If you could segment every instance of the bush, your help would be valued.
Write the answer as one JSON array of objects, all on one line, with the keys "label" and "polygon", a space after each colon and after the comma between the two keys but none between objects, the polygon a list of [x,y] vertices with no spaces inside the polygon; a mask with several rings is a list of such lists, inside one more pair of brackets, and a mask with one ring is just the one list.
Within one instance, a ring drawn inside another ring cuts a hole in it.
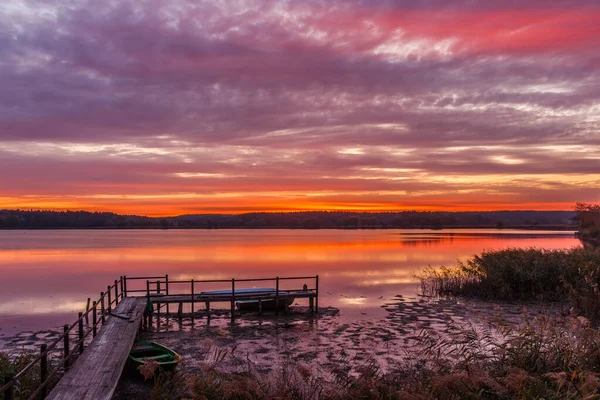
[{"label": "bush", "polygon": [[[37,388],[40,383],[40,368],[38,364],[26,372],[20,379],[16,387],[14,387],[15,399],[27,399]],[[34,359],[36,355],[28,353],[23,353],[12,359],[5,353],[0,353],[0,377],[9,376],[13,376],[19,372],[25,367]],[[4,384],[3,380],[0,386]]]},{"label": "bush", "polygon": [[600,319],[600,249],[580,248],[565,250],[514,249],[487,251],[465,262],[458,262],[455,267],[428,268],[418,276],[425,294],[474,297],[489,300],[520,301],[548,301],[569,302],[584,315],[596,322]]}]

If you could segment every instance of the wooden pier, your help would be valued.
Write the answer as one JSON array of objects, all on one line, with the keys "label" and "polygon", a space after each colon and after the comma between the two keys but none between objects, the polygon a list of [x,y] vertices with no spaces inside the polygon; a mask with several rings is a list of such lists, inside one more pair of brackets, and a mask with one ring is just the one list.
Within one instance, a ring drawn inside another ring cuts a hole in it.
[{"label": "wooden pier", "polygon": [[[74,400],[111,399],[115,390],[131,349],[142,326],[151,326],[152,313],[159,313],[163,306],[169,316],[169,305],[178,304],[178,314],[181,319],[183,304],[189,304],[192,321],[198,313],[196,306],[199,302],[206,308],[206,318],[210,318],[211,303],[226,303],[230,304],[232,323],[236,313],[235,308],[238,301],[256,301],[261,313],[263,301],[275,305],[275,313],[280,312],[280,304],[284,304],[283,310],[287,311],[290,299],[307,299],[310,310],[314,313],[318,313],[319,285],[319,276],[226,280],[169,280],[168,275],[149,277],[130,277],[122,276],[102,292],[96,302],[88,298],[85,312],[80,312],[79,317],[72,325],[64,325],[64,333],[49,344],[42,344],[39,355],[16,374],[0,377],[0,398],[12,400],[22,378],[35,369],[40,370],[40,383],[26,399],[32,399]],[[62,351],[62,361],[54,368],[49,368],[49,353]],[[236,286],[260,285],[264,286],[266,281],[273,289],[267,292],[250,288],[236,291]],[[212,285],[225,286],[225,292],[217,293],[205,290]],[[64,374],[52,391],[48,394],[52,380]],[[70,338],[76,335],[78,340],[73,344]],[[303,287],[290,287],[301,283]]]},{"label": "wooden pier", "polygon": [[[126,296],[144,296],[153,311],[160,313],[160,309],[164,306],[168,315],[170,314],[169,304],[178,304],[177,314],[181,317],[184,304],[190,304],[190,314],[193,319],[197,311],[196,305],[201,304],[206,311],[207,317],[210,317],[212,303],[229,303],[232,321],[235,317],[236,302],[253,300],[258,303],[258,311],[262,314],[262,304],[268,302],[275,303],[275,313],[280,312],[280,305],[284,305],[283,310],[288,311],[288,300],[295,299],[307,299],[309,309],[314,313],[318,313],[319,301],[319,276],[287,277],[261,278],[255,279],[207,280],[169,280],[169,275],[164,276],[142,277],[123,277]],[[228,293],[218,294],[198,290],[202,287],[208,285],[221,285],[229,288]],[[253,291],[250,287],[241,291],[235,291],[241,285],[263,285],[271,284],[272,292]],[[282,288],[283,282],[315,282],[310,287],[305,283],[302,287]],[[128,282],[141,281],[145,281],[145,289],[128,289]],[[145,327],[151,324],[144,320]]]},{"label": "wooden pier", "polygon": [[136,337],[138,333],[145,307],[145,299],[136,298],[126,298],[111,312],[111,316],[96,338],[78,359],[71,369],[62,377],[56,386],[51,392],[48,399],[61,400],[111,400]]}]

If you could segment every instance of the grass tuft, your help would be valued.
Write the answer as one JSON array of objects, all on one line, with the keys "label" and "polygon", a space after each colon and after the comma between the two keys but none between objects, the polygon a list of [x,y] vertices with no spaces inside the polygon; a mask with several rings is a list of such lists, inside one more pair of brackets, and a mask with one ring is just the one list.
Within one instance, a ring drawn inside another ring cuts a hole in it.
[{"label": "grass tuft", "polygon": [[430,295],[474,297],[487,300],[520,301],[548,301],[569,302],[580,313],[595,322],[600,321],[600,249],[588,248],[578,248],[567,250],[549,250],[512,248],[498,251],[487,251],[464,262],[458,262],[454,267],[427,268],[417,276],[420,280],[424,294]]}]

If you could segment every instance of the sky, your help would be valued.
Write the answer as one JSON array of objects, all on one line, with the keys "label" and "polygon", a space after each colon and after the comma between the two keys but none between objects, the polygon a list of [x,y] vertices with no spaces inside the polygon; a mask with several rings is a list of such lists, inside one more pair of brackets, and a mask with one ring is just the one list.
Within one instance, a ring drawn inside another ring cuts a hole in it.
[{"label": "sky", "polygon": [[508,209],[571,210],[577,201],[600,202],[600,1],[502,0],[263,1],[143,0],[5,0],[0,3],[0,208],[107,211],[155,216],[195,213],[239,213],[257,211],[333,210],[379,211],[412,210],[504,210]]}]

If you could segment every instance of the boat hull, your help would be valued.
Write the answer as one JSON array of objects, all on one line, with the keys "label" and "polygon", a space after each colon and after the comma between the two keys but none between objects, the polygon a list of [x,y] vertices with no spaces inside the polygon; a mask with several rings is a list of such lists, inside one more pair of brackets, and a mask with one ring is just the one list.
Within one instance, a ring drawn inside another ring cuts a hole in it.
[{"label": "boat hull", "polygon": [[159,368],[165,371],[173,370],[182,359],[182,357],[173,350],[155,342],[141,342],[132,348],[129,355],[127,363],[130,370],[135,370],[140,366],[150,361],[155,361],[159,363]]},{"label": "boat hull", "polygon": [[[259,311],[260,307],[259,304],[259,300],[246,300],[244,301],[237,301],[236,304],[237,308],[241,311]],[[275,299],[267,299],[265,300],[261,300],[262,306],[262,310],[276,310],[276,303]],[[281,310],[293,304],[294,299],[291,298],[279,299],[279,309]]]},{"label": "boat hull", "polygon": [[[237,300],[235,303],[239,311],[260,311],[259,301],[262,306],[262,310],[276,310],[276,303],[275,299],[277,291],[273,288],[247,288],[245,289],[235,289],[235,296],[250,296],[255,295],[262,298],[258,299]],[[201,293],[201,295],[210,296],[231,296],[232,292],[230,289],[210,291]],[[294,299],[290,298],[279,298],[279,309],[282,310],[293,303]],[[287,295],[288,291],[279,291],[279,295]]]}]

